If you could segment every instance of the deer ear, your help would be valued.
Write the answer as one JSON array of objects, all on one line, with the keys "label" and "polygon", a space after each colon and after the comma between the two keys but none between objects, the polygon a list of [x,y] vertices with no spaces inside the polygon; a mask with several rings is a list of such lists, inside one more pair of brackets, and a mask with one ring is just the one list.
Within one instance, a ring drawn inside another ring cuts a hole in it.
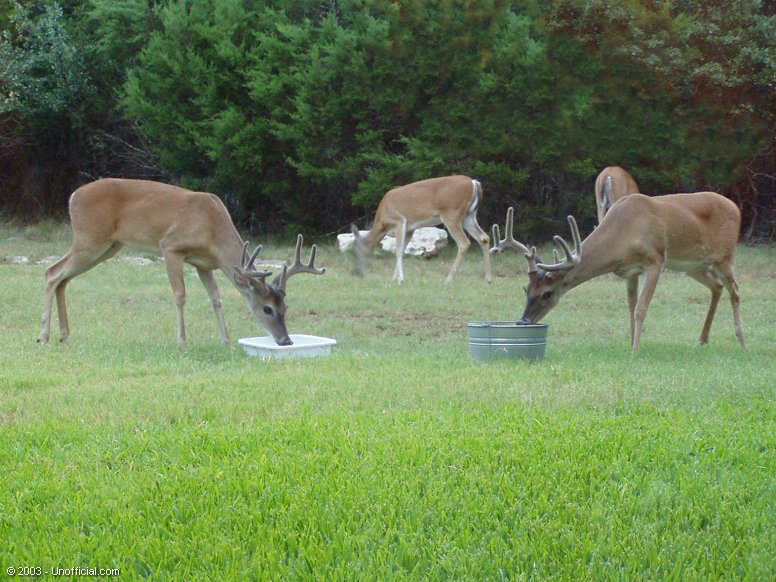
[{"label": "deer ear", "polygon": [[268,288],[264,278],[272,273],[259,273],[251,275],[250,274],[246,275],[244,271],[235,266],[234,269],[234,281],[236,286],[242,291],[247,292],[252,289],[260,294],[263,298],[267,298],[272,295],[271,291]]},{"label": "deer ear", "polygon": [[279,290],[285,290],[285,281],[287,278],[288,266],[284,266],[282,271],[274,278],[271,284],[273,287]]},{"label": "deer ear", "polygon": [[355,224],[351,224],[351,231],[353,235],[357,238],[361,237],[360,236],[360,232],[358,228]]}]

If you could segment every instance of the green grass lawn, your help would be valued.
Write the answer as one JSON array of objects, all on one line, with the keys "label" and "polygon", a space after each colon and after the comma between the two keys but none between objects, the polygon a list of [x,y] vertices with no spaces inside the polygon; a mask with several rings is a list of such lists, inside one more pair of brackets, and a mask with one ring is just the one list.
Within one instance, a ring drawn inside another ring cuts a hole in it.
[{"label": "green grass lawn", "polygon": [[[375,256],[366,279],[352,277],[350,255],[341,255],[331,240],[319,241],[324,277],[298,275],[288,284],[288,331],[334,337],[339,342],[331,358],[265,362],[221,347],[215,317],[193,268],[186,271],[188,349],[176,348],[175,307],[162,263],[134,267],[119,257],[74,280],[68,287],[71,338],[60,345],[55,317],[50,346],[35,344],[43,305],[43,266],[34,261],[65,252],[70,242],[69,228],[50,224],[31,227],[0,225],[0,350],[0,573],[13,568],[120,568],[122,579],[217,580],[271,579],[422,580],[643,580],[776,579],[776,292],[776,247],[739,248],[737,267],[748,352],[737,346],[728,297],[723,295],[708,347],[695,348],[708,304],[708,290],[685,276],[664,273],[649,311],[638,356],[631,356],[624,282],[604,276],[571,291],[545,320],[551,327],[544,361],[476,362],[468,356],[466,321],[516,319],[522,311],[525,261],[516,256],[494,256],[495,282],[485,285],[479,249],[473,245],[454,284],[443,283],[455,253],[450,247],[434,261],[405,260],[405,285],[392,284],[393,258]],[[219,274],[226,319],[233,339],[261,334],[236,290]],[[292,246],[270,243],[261,256],[291,259]],[[17,254],[31,257],[26,266],[10,262]]]}]

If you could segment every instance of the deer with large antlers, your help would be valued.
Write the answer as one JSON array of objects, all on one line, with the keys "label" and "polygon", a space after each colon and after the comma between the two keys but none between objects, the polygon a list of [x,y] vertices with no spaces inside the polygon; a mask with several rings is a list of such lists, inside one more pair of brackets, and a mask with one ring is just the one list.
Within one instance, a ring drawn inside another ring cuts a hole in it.
[{"label": "deer with large antlers", "polygon": [[740,211],[733,202],[712,191],[651,197],[633,193],[612,207],[600,225],[582,242],[574,217],[568,216],[574,243],[574,251],[559,235],[553,238],[565,253],[565,259],[560,261],[556,252],[555,264],[543,264],[537,257],[535,247],[528,248],[513,238],[513,208],[508,209],[505,238],[501,240],[498,226],[494,225],[495,252],[511,249],[522,253],[528,260],[529,282],[526,288],[527,303],[519,323],[535,324],[550,311],[567,291],[599,275],[613,273],[626,280],[627,296],[630,314],[631,347],[634,353],[639,350],[641,332],[647,310],[663,268],[684,272],[711,290],[711,303],[697,344],[707,344],[711,326],[723,287],[728,291],[733,312],[735,333],[742,347],[746,349],[740,312],[740,300],[738,286],[733,274],[733,261],[740,228]]},{"label": "deer with large antlers", "polygon": [[602,222],[605,215],[615,202],[627,195],[639,192],[638,184],[628,172],[619,166],[612,166],[604,169],[597,177],[595,183],[595,192],[598,220],[599,225]]},{"label": "deer with large antlers", "polygon": [[247,246],[238,233],[225,206],[217,196],[152,181],[121,179],[102,179],[80,187],[71,196],[69,205],[74,241],[68,252],[45,271],[46,285],[44,312],[38,343],[47,343],[50,335],[52,304],[56,295],[60,327],[60,341],[64,340],[70,335],[65,300],[65,288],[71,280],[112,257],[127,243],[161,252],[174,296],[177,312],[178,346],[186,346],[184,319],[185,290],[183,272],[183,263],[194,266],[210,298],[219,326],[222,342],[227,348],[232,344],[224,320],[214,269],[220,269],[246,299],[252,315],[270,334],[278,345],[291,345],[285,322],[286,306],[285,302],[286,284],[290,276],[303,272],[321,276],[326,269],[313,267],[317,246],[312,246],[309,262],[305,266],[300,259],[302,235],[297,236],[294,264],[285,267],[270,283],[266,279],[273,273],[254,269],[254,264],[261,245],[248,257]]},{"label": "deer with large antlers", "polygon": [[467,234],[476,240],[483,252],[486,282],[492,281],[489,251],[490,239],[477,222],[476,214],[483,198],[482,186],[478,181],[466,176],[457,175],[424,180],[395,188],[386,193],[379,204],[372,227],[367,235],[362,238],[357,227],[352,224],[352,231],[355,236],[354,249],[357,274],[364,276],[366,272],[367,257],[391,230],[396,238],[396,263],[393,279],[399,283],[404,280],[403,267],[403,256],[413,232],[420,227],[444,224],[458,247],[457,255],[446,279],[448,283],[452,281],[470,244]]}]

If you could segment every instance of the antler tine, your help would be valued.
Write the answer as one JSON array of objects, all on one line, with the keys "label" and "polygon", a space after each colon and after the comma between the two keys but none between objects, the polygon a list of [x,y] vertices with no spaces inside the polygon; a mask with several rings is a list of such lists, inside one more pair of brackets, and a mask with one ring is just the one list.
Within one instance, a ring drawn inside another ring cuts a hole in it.
[{"label": "antler tine", "polygon": [[253,264],[260,251],[262,246],[258,245],[254,252],[248,258],[247,248],[249,243],[243,242],[242,251],[241,265],[235,267],[242,275],[254,279],[259,279],[263,281],[266,277],[272,274],[271,271],[258,271],[254,269]]},{"label": "antler tine", "polygon": [[497,248],[496,241],[500,241],[500,229],[497,223],[492,226],[493,241],[495,246],[490,249],[490,253],[495,253],[501,251]]},{"label": "antler tine", "polygon": [[490,253],[500,252],[507,249],[515,250],[524,253],[530,253],[529,249],[514,239],[513,232],[514,208],[510,206],[507,212],[505,231],[505,236],[501,240],[500,230],[497,224],[493,224],[494,243],[494,247],[490,249]]},{"label": "antler tine", "polygon": [[531,247],[530,249],[515,239],[513,233],[514,211],[514,207],[509,207],[507,211],[504,239],[501,239],[499,225],[493,225],[494,242],[498,241],[490,251],[492,253],[500,252],[506,249],[511,249],[522,253],[528,261],[529,265],[529,273],[536,272],[536,247]]},{"label": "antler tine", "polygon": [[574,252],[570,248],[567,242],[559,235],[554,235],[553,239],[561,248],[565,254],[566,260],[570,259],[574,257]]},{"label": "antler tine", "polygon": [[305,266],[301,261],[301,248],[303,244],[303,237],[300,233],[297,239],[294,262],[288,270],[288,277],[301,272],[308,272],[319,276],[325,272],[325,268],[317,268],[314,266],[314,262],[317,252],[317,244],[312,244],[308,262]]},{"label": "antler tine", "polygon": [[[244,269],[248,270],[252,269],[255,260],[262,249],[262,245],[258,245],[254,251],[243,265]],[[247,243],[245,243],[243,249],[243,260],[247,254]]]},{"label": "antler tine", "polygon": [[554,255],[556,263],[551,265],[549,264],[538,263],[537,266],[546,271],[557,271],[570,269],[579,263],[581,254],[581,239],[577,225],[573,216],[569,215],[567,219],[571,228],[575,249],[573,253],[567,243],[561,236],[555,235],[553,238],[558,245],[562,248],[565,254],[565,258],[561,263],[556,249]]},{"label": "antler tine", "polygon": [[575,252],[579,257],[581,246],[581,238],[577,224],[573,216],[568,214],[567,218],[570,228],[572,232],[572,237],[574,242],[575,248]]},{"label": "antler tine", "polygon": [[308,262],[306,265],[301,262],[301,248],[303,244],[303,236],[299,234],[297,240],[295,251],[294,262],[290,267],[285,267],[278,280],[278,286],[281,290],[285,291],[287,280],[292,276],[299,273],[310,273],[316,275],[321,275],[325,273],[325,268],[318,268],[314,266],[314,262],[317,252],[317,245],[312,244]]}]

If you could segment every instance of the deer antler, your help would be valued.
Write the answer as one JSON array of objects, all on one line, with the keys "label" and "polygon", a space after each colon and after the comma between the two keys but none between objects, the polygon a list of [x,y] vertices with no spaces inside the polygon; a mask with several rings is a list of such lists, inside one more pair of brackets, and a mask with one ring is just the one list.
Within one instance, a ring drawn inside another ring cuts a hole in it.
[{"label": "deer antler", "polygon": [[563,250],[565,254],[565,259],[560,263],[557,251],[554,251],[556,264],[548,264],[538,263],[537,266],[546,271],[558,271],[570,269],[580,262],[581,254],[581,239],[576,221],[570,214],[567,218],[572,234],[575,250],[572,252],[565,240],[558,235],[553,237],[556,242]]},{"label": "deer antler", "polygon": [[306,265],[301,262],[301,249],[303,242],[303,236],[299,234],[297,240],[293,265],[284,267],[282,273],[277,277],[273,283],[279,290],[285,292],[287,280],[292,276],[299,273],[310,273],[316,275],[321,275],[325,272],[325,268],[315,268],[314,263],[317,251],[317,247],[314,243],[311,247],[311,250],[308,262]]},{"label": "deer antler", "polygon": [[530,249],[515,239],[514,240],[513,232],[514,208],[509,206],[506,217],[505,234],[504,239],[501,239],[499,225],[493,224],[493,234],[494,242],[499,241],[493,248],[489,249],[491,253],[501,252],[506,249],[511,249],[522,253],[528,261],[529,267],[529,274],[537,271],[536,258],[536,248],[532,246]]},{"label": "deer antler", "polygon": [[253,270],[253,265],[255,260],[262,249],[262,245],[258,245],[249,258],[247,254],[247,249],[248,243],[244,241],[243,245],[242,262],[241,268],[247,270]]},{"label": "deer antler", "polygon": [[249,258],[247,251],[248,242],[243,242],[242,253],[241,266],[236,268],[245,276],[250,278],[264,280],[267,276],[271,275],[271,271],[257,271],[254,267],[254,262],[263,247],[259,244]]}]

